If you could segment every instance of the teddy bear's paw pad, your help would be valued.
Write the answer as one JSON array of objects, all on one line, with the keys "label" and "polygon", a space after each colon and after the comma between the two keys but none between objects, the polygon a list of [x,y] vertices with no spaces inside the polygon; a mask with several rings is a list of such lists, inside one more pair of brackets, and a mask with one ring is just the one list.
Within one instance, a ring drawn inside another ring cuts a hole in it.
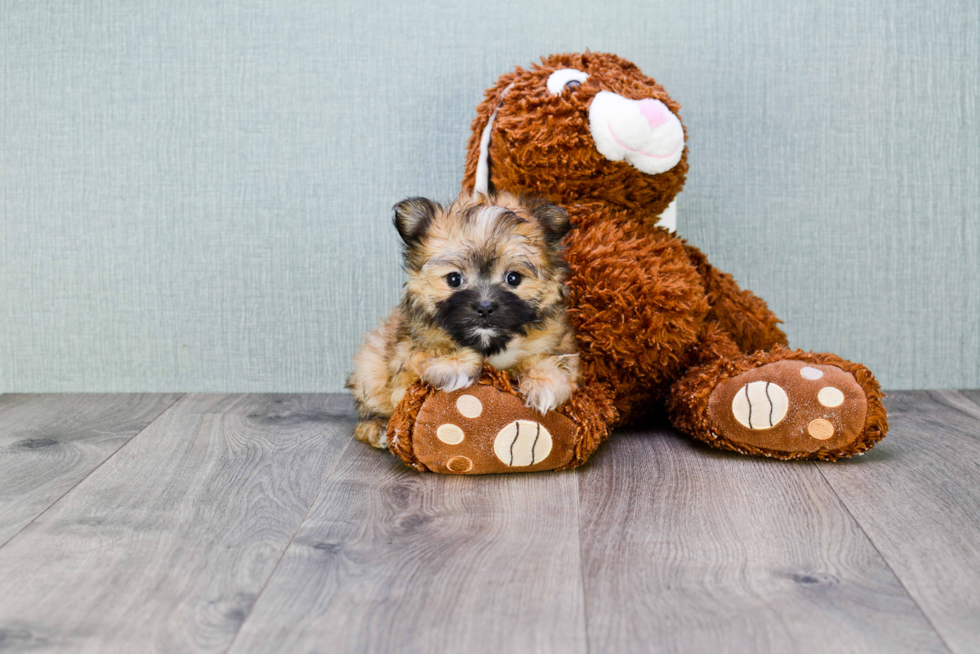
[{"label": "teddy bear's paw pad", "polygon": [[576,425],[564,416],[553,411],[542,415],[526,407],[519,396],[482,384],[450,392],[434,392],[427,398],[418,414],[412,438],[412,448],[418,461],[431,471],[454,474],[474,474],[535,471],[555,469],[567,465],[573,457],[576,434]]},{"label": "teddy bear's paw pad", "polygon": [[709,399],[708,414],[712,433],[735,443],[768,450],[810,453],[825,449],[839,449],[851,444],[861,436],[867,414],[867,398],[862,388],[851,374],[833,365],[822,365],[796,360],[779,360],[724,380],[713,390]]},{"label": "teddy bear's paw pad", "polygon": [[754,430],[769,429],[774,427],[780,423],[786,415],[790,403],[784,390],[775,383],[767,381],[755,381],[746,384],[736,393],[732,403],[732,413],[735,418],[743,427]]},{"label": "teddy bear's paw pad", "polygon": [[553,442],[550,432],[538,422],[527,420],[516,420],[503,427],[497,434],[494,440],[494,453],[499,460],[509,467],[521,467],[530,466],[544,461],[551,453]]}]

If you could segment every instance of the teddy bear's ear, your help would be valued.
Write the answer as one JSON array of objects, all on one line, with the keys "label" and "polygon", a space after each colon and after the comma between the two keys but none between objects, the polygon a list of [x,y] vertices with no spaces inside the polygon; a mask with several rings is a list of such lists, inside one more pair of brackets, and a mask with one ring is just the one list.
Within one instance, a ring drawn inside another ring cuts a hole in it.
[{"label": "teddy bear's ear", "polygon": [[552,245],[558,243],[565,234],[569,231],[571,226],[567,212],[561,207],[551,204],[544,200],[536,198],[522,198],[521,202],[528,213],[541,224],[547,241]]},{"label": "teddy bear's ear", "polygon": [[466,193],[472,193],[475,189],[485,194],[493,191],[490,179],[488,149],[495,115],[514,80],[524,70],[518,67],[515,71],[505,74],[499,78],[495,85],[485,91],[485,99],[477,106],[477,115],[471,124],[471,134],[468,141],[462,189]]},{"label": "teddy bear's ear", "polygon": [[399,202],[393,207],[394,215],[394,224],[405,244],[410,246],[418,243],[424,236],[436,213],[441,210],[440,205],[426,198],[418,197],[412,197]]}]

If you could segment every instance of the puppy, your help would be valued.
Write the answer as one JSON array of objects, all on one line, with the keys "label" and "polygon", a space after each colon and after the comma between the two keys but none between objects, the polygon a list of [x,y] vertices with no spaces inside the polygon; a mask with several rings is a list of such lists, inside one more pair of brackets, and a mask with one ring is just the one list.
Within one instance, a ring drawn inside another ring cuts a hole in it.
[{"label": "puppy", "polygon": [[544,414],[567,401],[581,380],[574,332],[566,316],[564,277],[567,269],[561,257],[560,240],[570,228],[566,211],[542,201],[502,194],[495,197],[460,197],[447,208],[423,198],[409,198],[394,206],[394,224],[404,243],[404,268],[408,277],[401,303],[380,327],[369,333],[354,358],[354,370],[346,385],[352,390],[359,415],[355,437],[377,447],[387,447],[386,423],[411,384],[419,379],[446,392],[474,385],[485,363],[512,374],[528,407]]}]

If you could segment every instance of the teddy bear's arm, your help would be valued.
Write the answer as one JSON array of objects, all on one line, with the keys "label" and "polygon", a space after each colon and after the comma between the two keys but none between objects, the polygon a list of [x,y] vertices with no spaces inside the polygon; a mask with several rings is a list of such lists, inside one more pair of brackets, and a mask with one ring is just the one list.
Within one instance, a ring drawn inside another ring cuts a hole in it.
[{"label": "teddy bear's arm", "polygon": [[786,335],[778,326],[781,322],[763,300],[748,290],[742,290],[732,276],[712,266],[705,255],[696,248],[685,243],[684,248],[702,279],[710,309],[705,321],[717,323],[729,333],[742,352],[747,353],[769,349],[777,345],[787,345]]}]

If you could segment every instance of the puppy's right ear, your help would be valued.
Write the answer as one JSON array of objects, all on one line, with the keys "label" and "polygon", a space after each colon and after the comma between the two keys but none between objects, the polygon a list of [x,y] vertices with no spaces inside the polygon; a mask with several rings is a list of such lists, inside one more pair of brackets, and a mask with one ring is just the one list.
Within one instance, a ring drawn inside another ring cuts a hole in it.
[{"label": "puppy's right ear", "polygon": [[413,245],[422,239],[436,214],[441,208],[438,204],[428,199],[419,197],[412,197],[397,203],[393,208],[395,226],[406,245]]}]

